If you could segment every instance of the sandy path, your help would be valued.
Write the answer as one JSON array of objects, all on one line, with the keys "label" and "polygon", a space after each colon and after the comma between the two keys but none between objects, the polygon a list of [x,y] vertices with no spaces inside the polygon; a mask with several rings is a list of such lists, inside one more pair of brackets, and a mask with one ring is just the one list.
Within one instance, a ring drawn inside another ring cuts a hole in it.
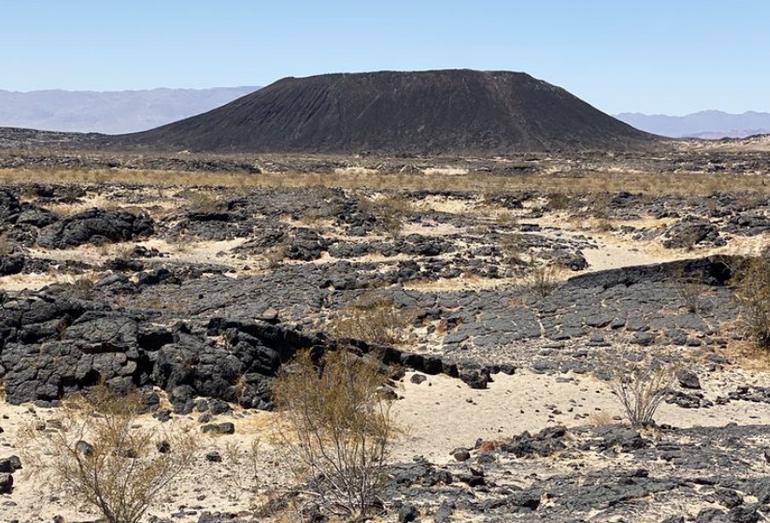
[{"label": "sandy path", "polygon": [[[452,449],[472,445],[478,439],[502,439],[524,431],[538,431],[550,425],[578,426],[593,423],[597,414],[620,416],[622,412],[606,385],[591,377],[574,376],[568,381],[561,377],[518,371],[512,376],[497,374],[487,390],[474,390],[458,380],[441,375],[428,377],[426,381],[418,385],[411,383],[408,373],[400,392],[405,398],[394,403],[393,412],[399,425],[408,432],[398,445],[396,456],[407,459],[419,454],[439,462],[446,461]],[[770,405],[735,401],[706,409],[686,409],[664,403],[660,408],[656,421],[679,427],[704,426],[722,426],[730,422],[770,424]],[[702,379],[707,398],[713,399],[723,391]],[[553,405],[562,414],[554,414],[546,405]],[[758,381],[768,381],[768,374],[761,374]],[[580,419],[574,419],[577,414],[589,415]]]},{"label": "sandy path", "polygon": [[619,268],[653,264],[668,260],[664,258],[650,254],[631,246],[626,242],[614,242],[604,238],[595,238],[600,245],[598,249],[584,249],[583,254],[590,267],[585,272],[594,272]]}]

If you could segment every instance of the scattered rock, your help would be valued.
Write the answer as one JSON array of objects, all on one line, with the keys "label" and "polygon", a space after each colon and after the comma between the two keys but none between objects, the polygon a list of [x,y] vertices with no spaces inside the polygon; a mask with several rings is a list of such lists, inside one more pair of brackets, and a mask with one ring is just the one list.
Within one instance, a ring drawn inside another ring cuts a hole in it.
[{"label": "scattered rock", "polygon": [[22,466],[20,458],[14,455],[9,457],[0,459],[0,473],[13,473],[17,470],[21,470]]},{"label": "scattered rock", "polygon": [[415,506],[410,504],[403,504],[399,510],[398,515],[398,519],[399,523],[407,523],[411,522],[416,521],[419,516],[419,512]]},{"label": "scattered rock", "polygon": [[201,428],[202,433],[221,434],[226,435],[235,433],[235,428],[233,423],[229,422],[223,422],[225,423],[203,425]]},{"label": "scattered rock", "polygon": [[4,473],[0,473],[0,494],[10,494],[13,489],[14,480],[11,474]]},{"label": "scattered rock", "polygon": [[684,388],[693,389],[700,389],[701,385],[698,376],[693,372],[686,369],[682,369],[678,371],[676,376],[680,385]]}]

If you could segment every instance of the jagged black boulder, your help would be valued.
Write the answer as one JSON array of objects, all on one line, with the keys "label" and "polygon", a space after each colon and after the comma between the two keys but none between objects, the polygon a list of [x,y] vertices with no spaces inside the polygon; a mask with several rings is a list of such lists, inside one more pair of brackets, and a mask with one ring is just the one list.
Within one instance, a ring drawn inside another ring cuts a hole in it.
[{"label": "jagged black boulder", "polygon": [[154,228],[153,220],[147,215],[115,210],[91,209],[74,215],[52,224],[41,230],[37,242],[42,246],[50,248],[65,248],[77,246],[89,243],[103,243],[127,241],[151,234]]}]

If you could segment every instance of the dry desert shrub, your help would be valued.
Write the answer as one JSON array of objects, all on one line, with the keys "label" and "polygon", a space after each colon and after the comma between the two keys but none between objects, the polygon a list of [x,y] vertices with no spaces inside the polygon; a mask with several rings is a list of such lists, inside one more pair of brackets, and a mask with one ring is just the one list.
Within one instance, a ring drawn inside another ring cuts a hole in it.
[{"label": "dry desert shrub", "polygon": [[327,352],[317,368],[308,350],[299,354],[291,364],[286,366],[275,380],[273,389],[276,404],[285,414],[288,423],[282,434],[285,448],[296,477],[331,510],[351,518],[362,518],[383,504],[380,497],[386,478],[385,469],[396,430],[390,411],[390,404],[381,392],[387,381],[375,362],[354,356],[345,351]]},{"label": "dry desert shrub", "polygon": [[411,210],[411,207],[408,201],[404,196],[397,194],[393,194],[377,199],[360,198],[360,206],[366,211],[372,214],[377,218],[376,227],[379,232],[395,237],[399,236],[403,228],[405,221]]},{"label": "dry desert shrub", "polygon": [[260,439],[254,438],[243,447],[235,442],[229,442],[225,444],[223,455],[228,469],[228,473],[227,480],[231,485],[233,492],[232,497],[237,499],[239,492],[244,491],[255,493],[259,484],[260,478],[260,474],[263,464],[260,453]]},{"label": "dry desert shrub", "polygon": [[415,312],[396,307],[391,298],[369,293],[365,293],[352,304],[343,308],[334,314],[328,326],[328,330],[331,335],[339,339],[351,339],[389,345],[406,343],[410,338],[410,331],[415,319]]},{"label": "dry desert shrub", "polygon": [[186,196],[190,212],[203,213],[214,213],[223,210],[224,202],[222,198],[210,192],[198,190],[189,192]]},{"label": "dry desert shrub", "polygon": [[633,427],[645,427],[653,424],[655,414],[658,408],[668,394],[674,381],[676,370],[673,366],[654,359],[641,358],[637,361],[631,361],[627,360],[622,363],[608,366],[611,377],[609,383],[612,392],[623,408],[626,417]]},{"label": "dry desert shrub", "polygon": [[24,429],[26,464],[30,465],[33,474],[100,512],[108,523],[138,523],[149,508],[177,476],[192,465],[197,445],[192,435],[173,428],[164,430],[144,428],[136,424],[143,405],[139,393],[116,394],[103,384],[87,392],[66,398],[57,412],[57,419],[44,431],[32,426]]},{"label": "dry desert shrub", "polygon": [[592,426],[597,427],[604,427],[609,426],[615,424],[615,421],[612,415],[606,412],[599,411],[591,414],[589,419]]},{"label": "dry desert shrub", "polygon": [[510,265],[519,266],[526,263],[524,257],[527,253],[527,247],[520,234],[507,234],[500,237],[499,247],[505,262]]},{"label": "dry desert shrub", "polygon": [[8,256],[13,254],[15,249],[14,250],[14,245],[12,241],[8,239],[7,235],[1,233],[0,238],[0,256]]},{"label": "dry desert shrub", "polygon": [[611,215],[609,201],[609,195],[605,193],[586,194],[585,201],[587,214],[598,220],[609,220]]},{"label": "dry desert shrub", "polygon": [[519,222],[519,217],[511,211],[504,210],[498,213],[494,218],[495,222],[498,226],[505,227],[515,227]]},{"label": "dry desert shrub", "polygon": [[770,348],[770,259],[767,254],[748,261],[742,268],[737,271],[733,279],[735,286],[735,297],[740,306],[740,319],[748,336],[758,348],[765,349]]},{"label": "dry desert shrub", "polygon": [[301,215],[297,217],[299,223],[310,226],[317,225],[322,225],[324,221],[333,220],[343,211],[343,206],[334,190],[326,187],[319,187],[316,194],[319,201],[318,205],[304,209]]},{"label": "dry desert shrub", "polygon": [[47,273],[59,280],[62,284],[67,285],[75,297],[84,300],[91,300],[96,293],[97,289],[96,284],[100,279],[99,274],[92,272],[88,272],[78,275],[62,275],[50,266]]},{"label": "dry desert shrub", "polygon": [[572,201],[572,198],[568,194],[559,192],[548,195],[548,201],[546,205],[546,209],[550,211],[560,211],[569,209]]},{"label": "dry desert shrub", "polygon": [[291,247],[287,242],[282,242],[266,249],[262,255],[267,269],[274,269],[280,266],[284,261],[288,259]]},{"label": "dry desert shrub", "polygon": [[557,266],[553,264],[540,264],[542,265],[531,264],[529,273],[527,278],[529,286],[539,297],[544,298],[548,296],[557,287],[559,270]]},{"label": "dry desert shrub", "polygon": [[683,270],[680,270],[674,279],[674,283],[677,293],[687,309],[691,313],[698,313],[700,302],[700,296],[703,291],[704,287],[696,275],[688,274]]}]

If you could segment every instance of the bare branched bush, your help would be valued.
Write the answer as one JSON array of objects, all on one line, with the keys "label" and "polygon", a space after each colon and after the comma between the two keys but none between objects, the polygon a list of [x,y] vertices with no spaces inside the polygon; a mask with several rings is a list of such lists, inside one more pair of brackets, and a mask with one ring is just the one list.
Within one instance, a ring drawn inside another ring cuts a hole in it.
[{"label": "bare branched bush", "polygon": [[735,286],[735,297],[741,308],[740,319],[746,331],[746,335],[761,349],[770,349],[770,259],[766,254],[747,262],[745,266],[738,270],[733,279]]},{"label": "bare branched bush", "polygon": [[620,403],[629,422],[635,427],[643,427],[653,424],[656,411],[669,392],[674,381],[676,370],[673,366],[657,361],[643,358],[633,362],[627,361],[618,365],[609,367],[611,372],[610,387],[613,394]]},{"label": "bare branched bush", "polygon": [[333,511],[354,518],[364,517],[381,504],[380,496],[386,479],[385,470],[391,445],[396,433],[395,425],[390,413],[390,402],[384,399],[382,391],[386,379],[375,362],[354,356],[345,351],[327,353],[321,362],[319,370],[313,362],[310,353],[306,351],[298,355],[292,364],[285,366],[274,385],[275,404],[285,413],[288,423],[282,437],[297,479],[302,482]]},{"label": "bare branched bush", "polygon": [[361,296],[352,304],[337,311],[328,324],[328,332],[333,336],[340,339],[351,339],[389,345],[406,343],[410,338],[411,327],[415,319],[414,311],[398,308],[390,298],[367,293]]},{"label": "bare branched bush", "polygon": [[49,429],[41,431],[32,426],[24,429],[25,449],[25,462],[36,476],[99,511],[109,523],[138,523],[148,509],[179,474],[191,466],[197,447],[193,435],[169,428],[165,431],[138,426],[138,418],[143,406],[141,396],[136,392],[119,395],[101,385],[86,393],[74,395],[64,400],[54,423],[48,422]]}]

